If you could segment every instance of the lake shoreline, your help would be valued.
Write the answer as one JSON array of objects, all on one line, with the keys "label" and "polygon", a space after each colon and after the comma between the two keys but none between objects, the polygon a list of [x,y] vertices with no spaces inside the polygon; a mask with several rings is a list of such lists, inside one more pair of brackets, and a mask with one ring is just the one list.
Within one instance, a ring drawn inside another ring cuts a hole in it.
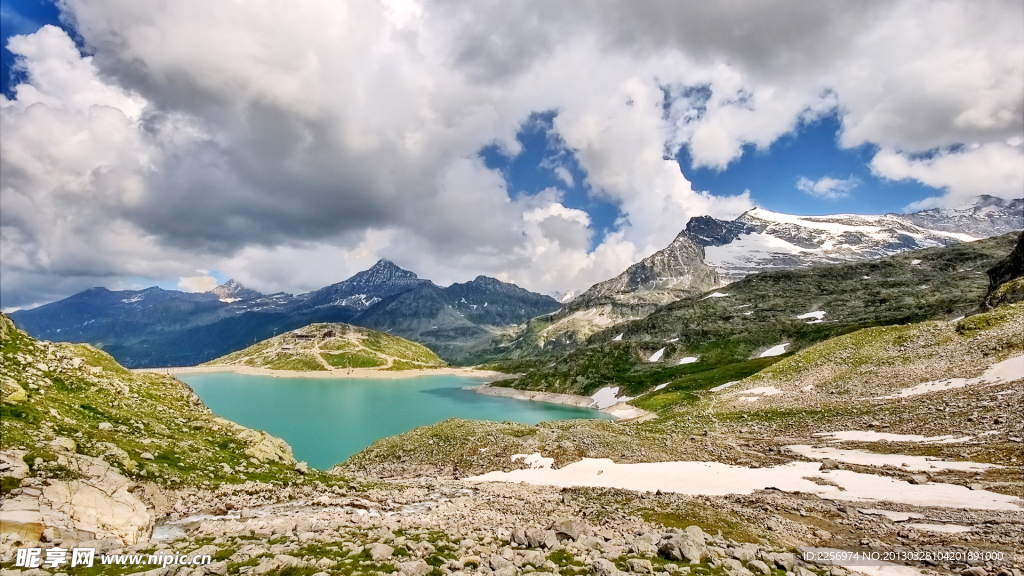
[{"label": "lake shoreline", "polygon": [[490,386],[490,382],[476,386],[467,387],[466,389],[484,395],[565,405],[596,410],[612,416],[618,423],[631,422],[641,422],[654,418],[656,414],[622,402],[603,408],[597,408],[597,402],[592,397],[539,391],[522,390],[511,388]]},{"label": "lake shoreline", "polygon": [[276,370],[245,366],[193,366],[186,367],[144,368],[131,370],[137,373],[156,373],[174,376],[180,374],[231,373],[282,378],[341,379],[405,379],[432,376],[456,376],[481,379],[492,382],[514,376],[499,372],[467,368],[451,367],[394,371],[369,368],[361,368],[313,371]]}]

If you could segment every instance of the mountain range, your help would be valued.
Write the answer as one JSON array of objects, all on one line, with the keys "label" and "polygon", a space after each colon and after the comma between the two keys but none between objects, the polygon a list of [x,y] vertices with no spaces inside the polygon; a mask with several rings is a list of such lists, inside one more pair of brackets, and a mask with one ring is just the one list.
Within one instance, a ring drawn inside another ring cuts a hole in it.
[{"label": "mountain range", "polygon": [[954,245],[1024,229],[1024,198],[1008,201],[985,195],[966,207],[955,209],[934,209],[909,214],[800,216],[776,213],[758,207],[729,222],[705,216],[691,218],[682,232],[667,247],[631,266],[618,276],[596,284],[575,298],[563,297],[564,307],[555,313],[533,319],[524,328],[502,339],[494,355],[509,358],[526,357],[571,351],[598,332],[626,322],[642,319],[664,304],[707,292],[756,273],[876,259],[911,250]]},{"label": "mountain range", "polygon": [[86,342],[98,345],[127,367],[187,366],[205,362],[278,334],[317,322],[347,322],[392,333],[428,344],[448,361],[455,361],[511,326],[559,309],[558,301],[485,276],[443,288],[383,259],[370,268],[336,284],[300,295],[281,293],[265,295],[231,280],[207,293],[191,293],[155,288],[121,291],[94,288],[53,303],[11,314],[11,320],[36,338],[74,342]]},{"label": "mountain range", "polygon": [[748,211],[732,221],[719,220],[708,216],[692,218],[685,227],[685,233],[696,243],[704,247],[706,260],[727,282],[738,280],[751,273],[799,268],[811,265],[845,262],[884,257],[908,250],[951,245],[960,242],[977,240],[1024,228],[1024,199],[1006,200],[982,195],[971,205],[959,208],[931,209],[908,214],[799,216],[778,213],[759,208]]},{"label": "mountain range", "polygon": [[573,298],[570,292],[559,300],[484,276],[443,288],[385,260],[341,282],[304,294],[262,294],[231,279],[207,293],[188,293],[156,288],[134,291],[88,290],[57,302],[10,314],[18,325],[36,338],[96,344],[128,367],[194,365],[233,352],[261,340],[315,322],[345,322],[390,333],[427,345],[445,360],[458,365],[499,359],[524,358],[570,352],[595,334],[622,323],[641,320],[665,304],[697,296],[753,274],[883,258],[906,251],[951,246],[1024,228],[1024,199],[1006,200],[983,196],[968,206],[952,209],[930,209],[909,214],[796,216],[756,208],[729,222],[706,216],[691,218],[672,243],[610,279],[597,283]]}]

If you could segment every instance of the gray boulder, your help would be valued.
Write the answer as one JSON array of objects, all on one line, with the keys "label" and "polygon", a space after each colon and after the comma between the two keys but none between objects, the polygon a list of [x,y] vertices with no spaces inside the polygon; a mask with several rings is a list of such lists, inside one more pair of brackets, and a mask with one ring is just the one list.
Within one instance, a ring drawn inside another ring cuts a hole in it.
[{"label": "gray boulder", "polygon": [[385,544],[379,543],[374,543],[368,546],[367,550],[371,557],[376,563],[391,558],[394,552],[394,548]]},{"label": "gray boulder", "polygon": [[615,564],[606,559],[600,558],[593,562],[592,567],[596,576],[619,576],[621,573],[615,565]]}]

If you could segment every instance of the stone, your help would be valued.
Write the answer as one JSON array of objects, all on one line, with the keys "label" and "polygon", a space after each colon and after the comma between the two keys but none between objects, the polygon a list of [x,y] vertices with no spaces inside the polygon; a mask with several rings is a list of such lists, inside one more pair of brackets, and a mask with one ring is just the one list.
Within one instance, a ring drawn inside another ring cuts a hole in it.
[{"label": "stone", "polygon": [[70,438],[57,436],[54,440],[50,442],[50,446],[59,451],[75,452],[77,447],[76,442]]},{"label": "stone", "polygon": [[53,528],[56,534],[90,533],[89,538],[103,539],[114,538],[122,545],[133,545],[142,540],[148,540],[154,520],[145,503],[129,490],[134,484],[101,459],[76,454],[58,455],[58,464],[75,473],[77,477],[72,480],[51,479],[38,489],[28,490],[12,498],[5,498],[0,504],[0,518],[6,530],[26,535],[34,530],[34,541],[45,528]]},{"label": "stone", "polygon": [[762,576],[771,576],[771,570],[769,566],[764,562],[760,560],[755,559],[747,563],[748,569],[755,574],[758,574]]},{"label": "stone", "polygon": [[[709,558],[710,554],[705,543],[702,531],[697,527],[689,527],[685,532],[670,534],[662,541],[659,551],[670,560],[686,560],[692,563],[699,563]],[[701,536],[696,536],[699,531]],[[689,530],[693,528],[697,530]]]},{"label": "stone", "polygon": [[0,475],[5,476],[9,476],[19,480],[27,477],[30,471],[28,464],[23,461],[25,451],[15,450],[0,452]]},{"label": "stone", "polygon": [[592,568],[596,576],[618,576],[620,572],[613,562],[603,558],[598,558],[592,564]]},{"label": "stone", "polygon": [[111,423],[106,422],[102,422],[97,425],[98,430],[107,431],[112,430],[113,427]]},{"label": "stone", "polygon": [[538,551],[528,551],[522,554],[522,564],[532,566],[536,568],[540,568],[544,567],[546,560],[546,556],[542,553]]},{"label": "stone", "polygon": [[961,572],[961,576],[988,576],[988,574],[984,567],[977,566],[966,569]]},{"label": "stone", "polygon": [[653,566],[650,560],[642,559],[628,559],[627,564],[630,572],[645,574],[653,574]]},{"label": "stone", "polygon": [[634,540],[630,546],[630,551],[635,554],[645,556],[653,556],[657,554],[657,548],[650,540],[641,537]]},{"label": "stone", "polygon": [[741,562],[734,558],[722,558],[720,564],[724,569],[727,574],[734,576],[753,576],[751,572],[745,568]]},{"label": "stone", "polygon": [[909,483],[916,485],[923,485],[929,483],[929,477],[925,474],[915,474],[910,477]]},{"label": "stone", "polygon": [[492,570],[498,570],[509,566],[513,566],[513,564],[510,560],[506,559],[501,556],[497,555],[492,555],[489,559],[489,563]]},{"label": "stone", "polygon": [[296,462],[292,453],[291,447],[281,439],[260,431],[245,429],[238,433],[238,438],[247,445],[244,451],[246,455],[254,459],[259,463],[268,462],[279,462],[288,465],[292,465]]},{"label": "stone", "polygon": [[205,575],[220,576],[225,576],[228,571],[227,561],[220,561],[209,564],[203,567],[203,572]]},{"label": "stone", "polygon": [[791,553],[777,553],[773,555],[772,560],[778,568],[791,572],[794,568],[796,563],[796,556]]},{"label": "stone", "polygon": [[511,537],[512,542],[518,545],[523,546],[529,545],[527,539],[525,530],[520,528],[516,528],[512,530]]},{"label": "stone", "polygon": [[744,545],[740,545],[730,550],[730,556],[744,564],[748,563],[756,558],[757,550],[757,546]]},{"label": "stone", "polygon": [[301,461],[303,462],[297,462],[294,466],[294,470],[300,474],[305,475],[309,473],[309,468],[307,462]]},{"label": "stone", "polygon": [[431,566],[422,560],[414,560],[411,561],[399,563],[397,567],[399,572],[402,576],[425,576],[431,571]]},{"label": "stone", "polygon": [[828,472],[834,470],[841,469],[839,462],[830,458],[826,458],[822,460],[819,470],[823,472]]},{"label": "stone", "polygon": [[38,538],[42,542],[52,542],[55,538],[54,529],[51,527],[43,530]]},{"label": "stone", "polygon": [[518,572],[514,566],[507,566],[509,567],[502,568],[493,572],[493,576],[517,576]]},{"label": "stone", "polygon": [[564,537],[576,541],[583,535],[587,533],[587,527],[585,523],[579,520],[571,518],[564,518],[553,521],[551,528],[559,538]]},{"label": "stone", "polygon": [[279,571],[293,566],[298,567],[301,563],[300,559],[287,555],[279,554],[269,559],[265,559],[253,569],[252,573],[259,575],[266,574],[273,571]]},{"label": "stone", "polygon": [[151,453],[147,452],[143,452],[140,454],[140,458],[147,460],[154,460],[154,456]]},{"label": "stone", "polygon": [[394,548],[385,544],[379,543],[372,543],[367,549],[370,556],[376,563],[391,558],[394,552]]}]

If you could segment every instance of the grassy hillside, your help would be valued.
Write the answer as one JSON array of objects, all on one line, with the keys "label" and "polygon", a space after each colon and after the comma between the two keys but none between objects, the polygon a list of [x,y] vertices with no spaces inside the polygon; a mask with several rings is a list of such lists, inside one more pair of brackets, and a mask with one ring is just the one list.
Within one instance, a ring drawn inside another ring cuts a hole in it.
[{"label": "grassy hillside", "polygon": [[[32,474],[67,479],[76,475],[57,460],[66,451],[102,458],[125,476],[171,486],[192,485],[212,486],[249,480],[280,481],[297,479],[290,447],[280,439],[243,427],[213,415],[188,386],[173,378],[154,374],[135,374],[123,368],[107,354],[88,345],[41,342],[16,329],[7,316],[0,316],[0,346],[2,353],[0,420],[0,450],[21,454]],[[5,492],[17,485],[18,480],[5,476],[2,480]]]},{"label": "grassy hillside", "polygon": [[[659,308],[647,317],[596,333],[583,347],[563,355],[543,355],[496,364],[490,367],[512,371],[530,370],[510,384],[518,388],[589,394],[603,386],[619,386],[632,395],[665,383],[703,382],[713,386],[745,377],[777,361],[781,356],[761,358],[759,354],[785,343],[787,355],[827,339],[872,326],[897,325],[936,319],[950,319],[975,311],[989,286],[985,271],[1006,256],[1015,245],[1017,233],[988,239],[949,247],[913,251],[874,261],[756,274],[705,295],[683,299]],[[682,358],[698,358],[696,362],[680,364]],[[660,350],[660,355],[654,363],[648,360]]]},{"label": "grassy hillside", "polygon": [[233,365],[282,370],[309,371],[324,371],[337,369],[372,368],[399,370],[441,367],[447,365],[436,354],[424,346],[399,337],[368,329],[340,323],[316,323],[263,341],[205,364],[209,366]]},{"label": "grassy hillside", "polygon": [[[1021,381],[942,390],[901,399],[878,398],[932,379],[978,376],[992,364],[1024,354],[1024,304],[1015,304],[953,322],[936,321],[863,329],[810,346],[768,367],[740,363],[675,379],[666,388],[641,395],[631,403],[658,414],[655,419],[625,426],[600,420],[554,421],[533,426],[452,419],[378,441],[335,469],[339,471],[373,469],[385,475],[404,468],[468,475],[508,467],[509,454],[540,452],[554,459],[556,469],[584,458],[610,458],[618,462],[703,460],[742,465],[770,466],[788,461],[781,446],[808,442],[814,433],[831,430],[880,430],[901,434],[946,435],[983,435],[987,443],[968,447],[979,461],[999,463],[1014,469],[991,474],[1002,483],[998,491],[1019,492],[1019,439],[1024,432],[1018,392]],[[893,450],[942,458],[963,459],[964,444],[903,445]],[[751,401],[741,395],[745,389],[769,386],[780,389],[776,394]],[[740,381],[720,391],[710,390],[722,379]],[[977,480],[948,479],[962,485]],[[744,379],[740,373],[761,370]]]}]

